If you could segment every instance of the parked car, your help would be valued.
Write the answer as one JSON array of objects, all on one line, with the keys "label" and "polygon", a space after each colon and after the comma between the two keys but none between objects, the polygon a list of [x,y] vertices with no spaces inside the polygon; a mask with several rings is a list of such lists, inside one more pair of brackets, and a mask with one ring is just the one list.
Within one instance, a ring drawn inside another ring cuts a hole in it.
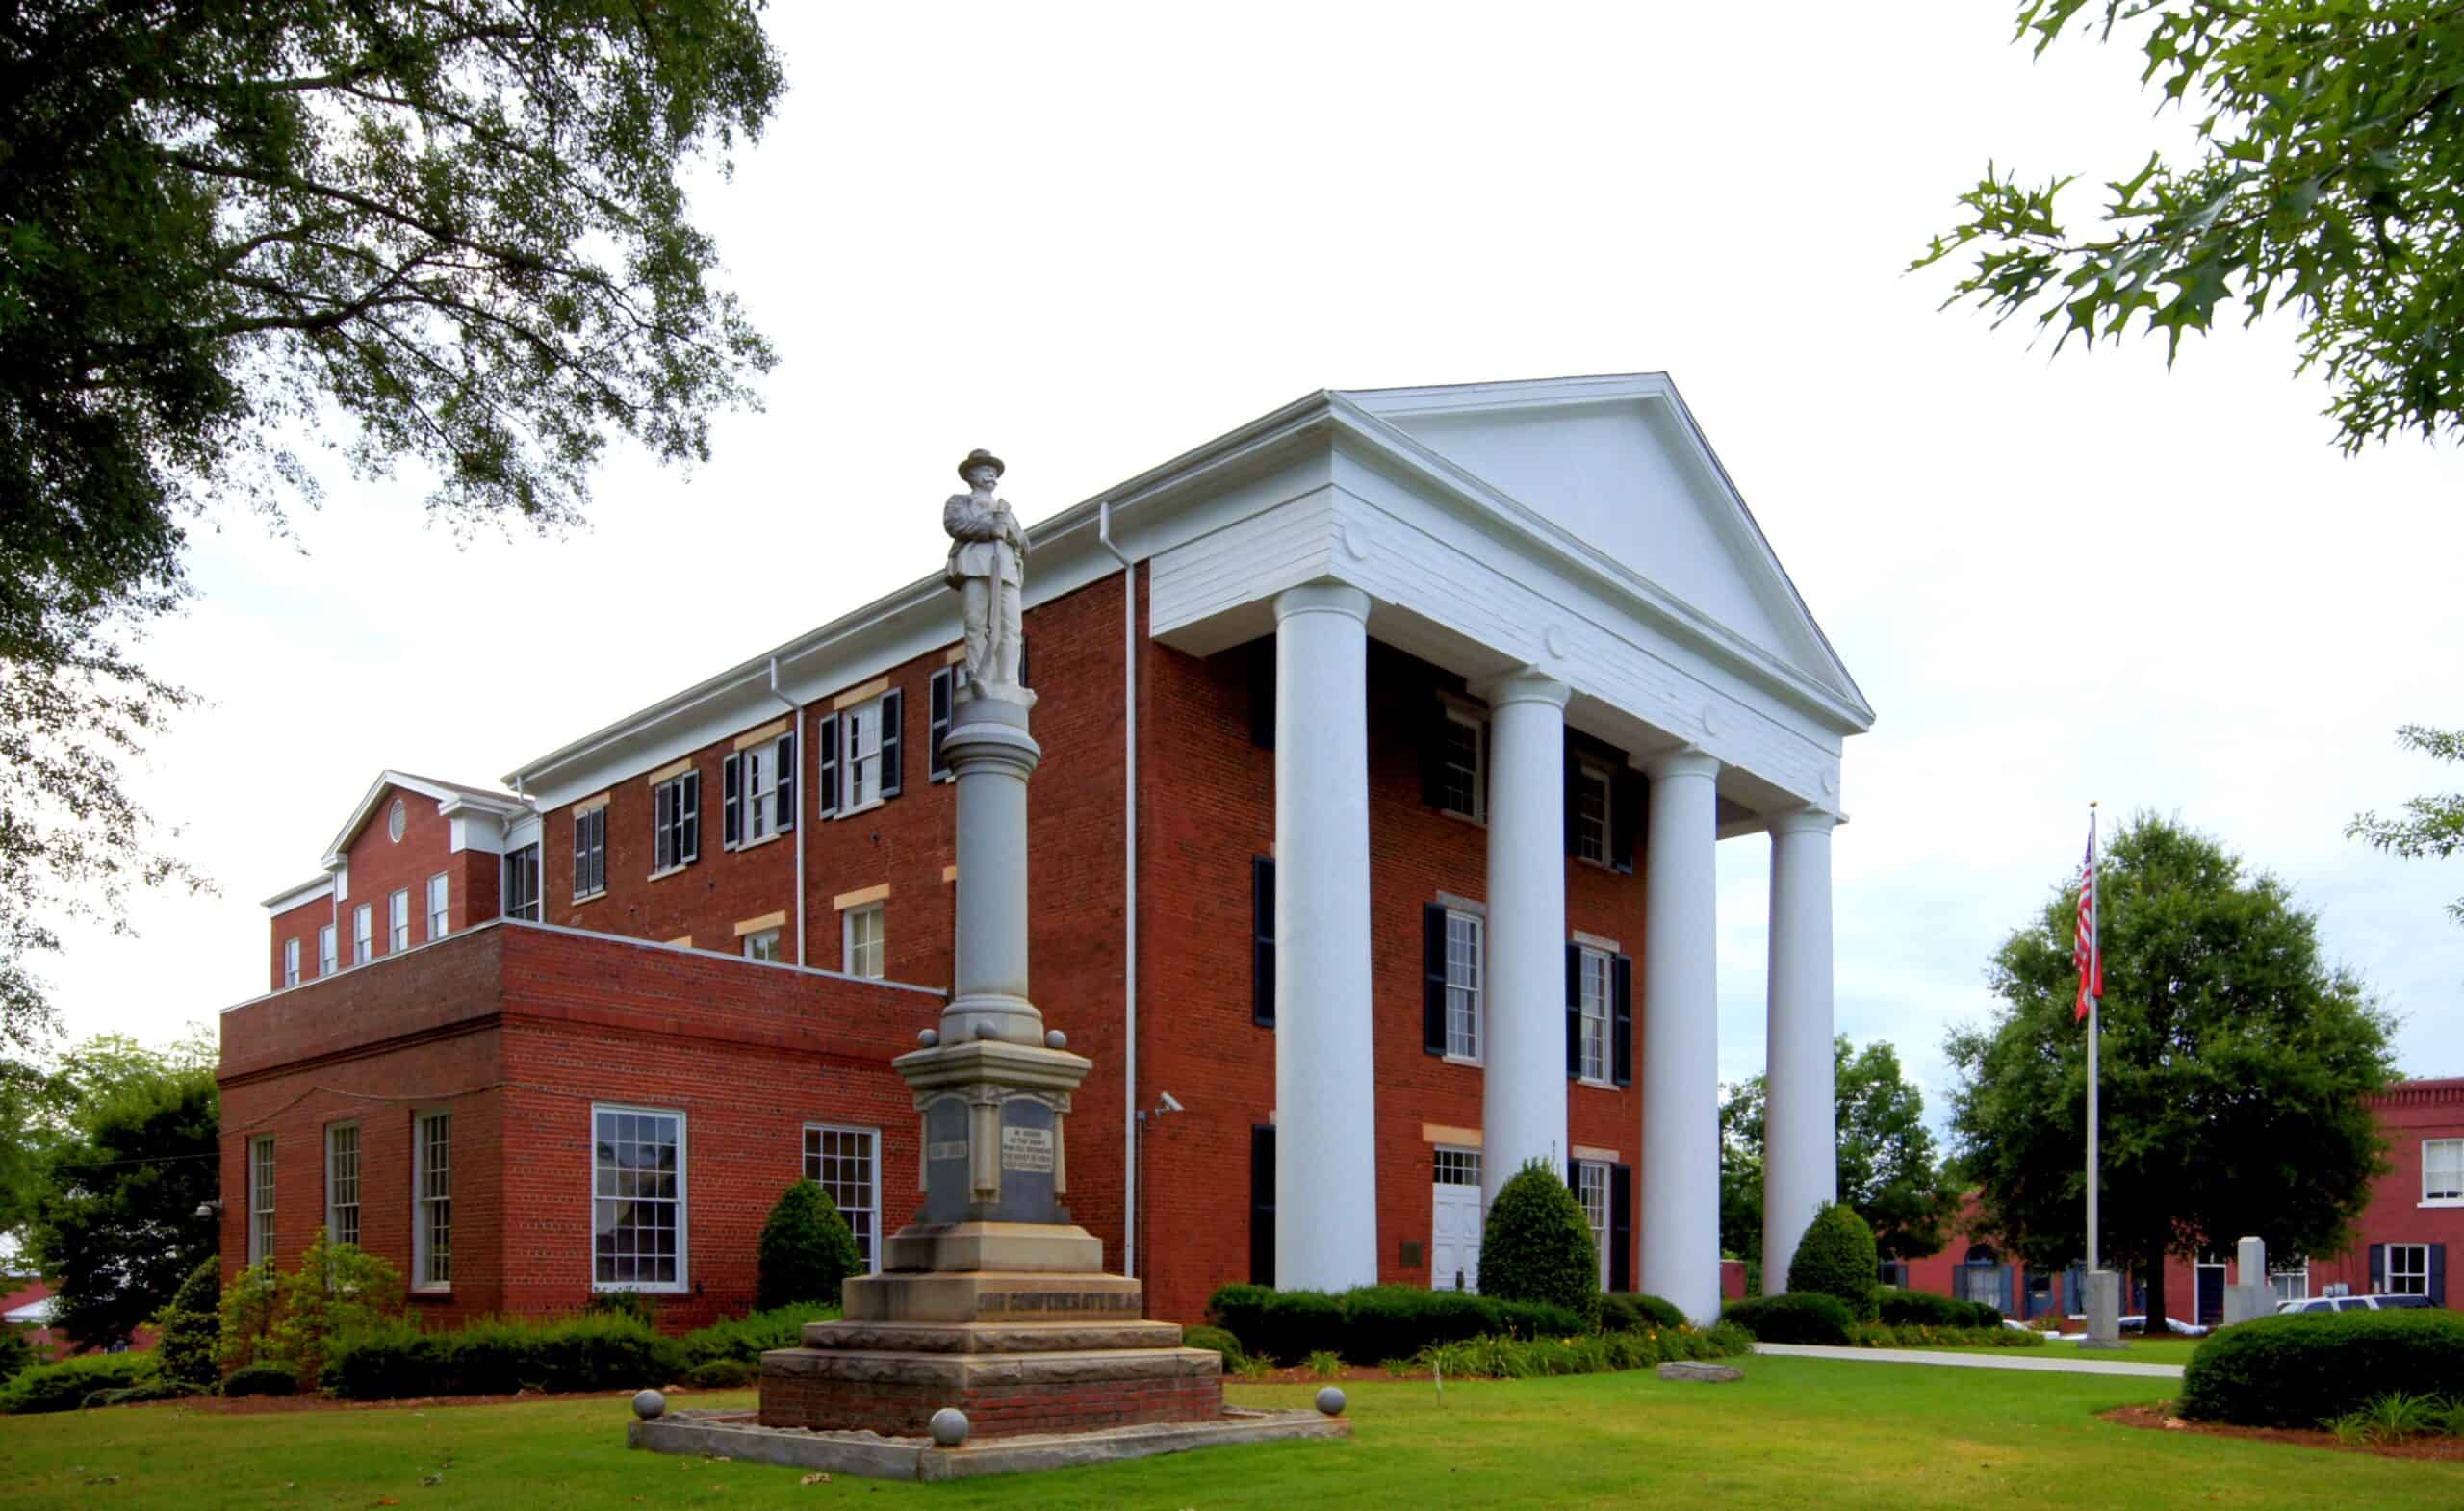
[{"label": "parked car", "polygon": [[2426,1308],[2432,1304],[2428,1296],[2414,1294],[2367,1294],[2358,1296],[2322,1297],[2280,1302],[2276,1310],[2278,1315],[2324,1313],[2334,1311]]}]

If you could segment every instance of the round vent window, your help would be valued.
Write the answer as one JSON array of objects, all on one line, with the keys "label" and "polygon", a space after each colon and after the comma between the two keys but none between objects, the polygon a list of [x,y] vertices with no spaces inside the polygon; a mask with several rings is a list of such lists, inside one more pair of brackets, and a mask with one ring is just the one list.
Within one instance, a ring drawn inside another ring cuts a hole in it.
[{"label": "round vent window", "polygon": [[406,808],[403,801],[398,798],[392,804],[388,820],[388,832],[390,839],[395,842],[399,842],[404,834],[406,823]]}]

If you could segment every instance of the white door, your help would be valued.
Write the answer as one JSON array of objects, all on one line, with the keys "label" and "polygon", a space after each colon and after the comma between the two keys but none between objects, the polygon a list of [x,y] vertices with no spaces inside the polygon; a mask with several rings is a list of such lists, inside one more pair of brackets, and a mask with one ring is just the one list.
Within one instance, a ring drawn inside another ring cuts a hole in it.
[{"label": "white door", "polygon": [[1478,1259],[1482,1229],[1481,1166],[1479,1150],[1439,1146],[1435,1151],[1432,1200],[1431,1283],[1434,1290],[1478,1290]]}]

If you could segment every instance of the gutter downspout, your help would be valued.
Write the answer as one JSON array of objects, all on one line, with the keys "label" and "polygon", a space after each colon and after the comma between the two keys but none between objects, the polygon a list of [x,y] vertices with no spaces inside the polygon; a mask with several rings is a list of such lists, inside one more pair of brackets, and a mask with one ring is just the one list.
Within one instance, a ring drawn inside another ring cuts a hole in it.
[{"label": "gutter downspout", "polygon": [[772,655],[768,662],[768,688],[770,695],[792,710],[794,737],[792,747],[798,764],[797,788],[802,795],[797,813],[798,822],[794,850],[794,888],[797,930],[795,962],[800,968],[807,965],[806,857],[807,815],[814,811],[813,794],[806,791],[803,780],[805,754],[802,743],[804,704],[786,697],[780,689],[778,656]]},{"label": "gutter downspout", "polygon": [[1136,649],[1135,561],[1111,539],[1109,499],[1098,503],[1098,542],[1122,564],[1124,603],[1124,1187],[1123,1275],[1137,1277],[1137,1234],[1139,1230],[1140,1149],[1137,1080],[1138,1024],[1138,801]]}]

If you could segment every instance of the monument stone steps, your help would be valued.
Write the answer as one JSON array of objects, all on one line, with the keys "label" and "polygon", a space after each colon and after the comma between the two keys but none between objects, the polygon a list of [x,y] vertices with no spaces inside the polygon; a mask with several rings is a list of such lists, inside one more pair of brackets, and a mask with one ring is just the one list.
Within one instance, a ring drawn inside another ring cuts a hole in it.
[{"label": "monument stone steps", "polygon": [[1127,1322],[892,1323],[838,1320],[805,1324],[803,1345],[811,1349],[872,1350],[924,1354],[943,1353],[1006,1354],[1070,1352],[1117,1348],[1175,1348],[1182,1343],[1182,1328],[1172,1323],[1142,1319]]}]

